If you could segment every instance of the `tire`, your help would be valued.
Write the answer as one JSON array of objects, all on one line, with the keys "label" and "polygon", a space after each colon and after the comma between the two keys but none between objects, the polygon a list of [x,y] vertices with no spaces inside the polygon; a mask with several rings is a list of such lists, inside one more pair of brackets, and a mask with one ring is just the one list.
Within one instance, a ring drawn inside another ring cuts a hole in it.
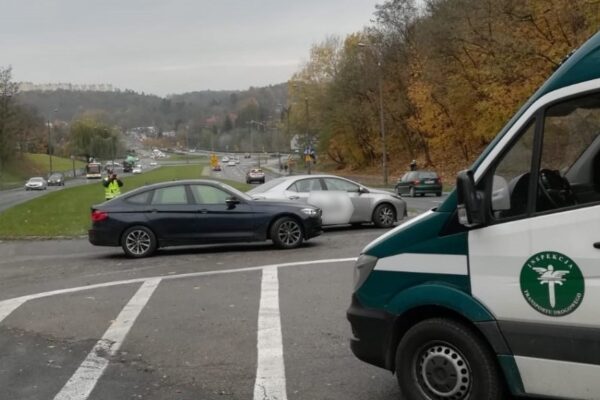
[{"label": "tire", "polygon": [[505,400],[504,382],[494,356],[485,342],[468,327],[453,320],[442,318],[434,318],[420,322],[408,330],[398,345],[396,356],[396,375],[404,400],[439,400],[443,399],[464,400]]},{"label": "tire", "polygon": [[442,195],[442,193],[441,192],[437,192],[436,195],[436,197],[441,197]]},{"label": "tire", "polygon": [[121,245],[126,256],[133,258],[141,258],[150,256],[156,251],[157,245],[156,235],[148,228],[144,226],[134,226],[127,229],[122,236],[121,241]]},{"label": "tire", "polygon": [[281,249],[290,249],[299,247],[303,241],[303,230],[301,224],[295,219],[288,217],[282,217],[275,221],[271,227],[270,232],[270,236],[275,246]]},{"label": "tire", "polygon": [[385,203],[377,206],[373,213],[372,220],[377,228],[389,228],[393,226],[396,220],[396,210],[391,204]]},{"label": "tire", "polygon": [[415,196],[416,198],[416,193],[414,187],[411,187],[409,192],[409,196],[414,198]]}]

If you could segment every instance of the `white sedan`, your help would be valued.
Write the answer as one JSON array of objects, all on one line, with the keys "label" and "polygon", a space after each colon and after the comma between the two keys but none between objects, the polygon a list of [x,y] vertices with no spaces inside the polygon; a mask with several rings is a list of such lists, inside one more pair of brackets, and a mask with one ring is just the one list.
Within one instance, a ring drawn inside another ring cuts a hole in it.
[{"label": "white sedan", "polygon": [[391,192],[369,188],[358,183],[341,177],[330,175],[300,175],[294,176],[277,178],[246,192],[255,199],[276,200],[288,200],[304,202],[322,209],[322,225],[359,224],[369,222],[373,222],[377,227],[386,228],[392,227],[396,221],[403,219],[407,214],[406,202],[399,196]]},{"label": "white sedan", "polygon": [[236,164],[235,160],[230,160],[229,162],[228,160],[227,166],[236,166]]},{"label": "white sedan", "polygon": [[142,167],[141,165],[137,165],[132,169],[132,173],[135,174],[141,174],[142,172]]}]

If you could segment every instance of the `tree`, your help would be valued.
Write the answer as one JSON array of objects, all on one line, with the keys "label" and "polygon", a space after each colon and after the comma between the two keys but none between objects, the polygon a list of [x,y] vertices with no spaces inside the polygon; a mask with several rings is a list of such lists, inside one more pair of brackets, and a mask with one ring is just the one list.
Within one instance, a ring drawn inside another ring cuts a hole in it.
[{"label": "tree", "polygon": [[118,155],[122,147],[119,133],[116,129],[97,120],[91,117],[85,117],[75,121],[71,124],[69,142],[74,154],[85,156],[87,160],[92,157],[100,159],[111,159]]},{"label": "tree", "polygon": [[18,91],[18,85],[12,81],[12,67],[5,68],[0,67],[0,174],[4,166],[14,153],[15,149],[15,137],[18,130],[16,118],[17,112],[15,102],[15,96]]}]

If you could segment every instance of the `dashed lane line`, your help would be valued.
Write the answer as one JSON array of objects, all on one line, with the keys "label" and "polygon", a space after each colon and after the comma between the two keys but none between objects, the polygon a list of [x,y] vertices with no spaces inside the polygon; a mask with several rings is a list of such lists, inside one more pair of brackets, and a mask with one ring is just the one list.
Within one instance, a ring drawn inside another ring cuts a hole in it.
[{"label": "dashed lane line", "polygon": [[84,400],[88,398],[108,365],[111,357],[116,354],[131,328],[161,281],[161,278],[146,280],[122,310],[74,374],[67,382],[58,394],[54,398],[54,400]]},{"label": "dashed lane line", "polygon": [[262,270],[261,294],[258,317],[257,344],[257,369],[254,390],[254,400],[287,400],[285,371],[283,353],[283,346],[279,302],[279,294],[278,271],[277,267],[269,267]]}]

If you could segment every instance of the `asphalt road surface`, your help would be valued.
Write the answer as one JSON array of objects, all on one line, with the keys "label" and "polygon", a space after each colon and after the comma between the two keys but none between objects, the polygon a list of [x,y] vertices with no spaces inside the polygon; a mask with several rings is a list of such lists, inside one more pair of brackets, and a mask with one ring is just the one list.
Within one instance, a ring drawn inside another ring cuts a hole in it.
[{"label": "asphalt road surface", "polygon": [[359,361],[351,354],[348,342],[351,332],[345,316],[352,290],[353,259],[366,244],[385,231],[368,227],[330,229],[301,248],[287,251],[276,250],[269,244],[206,246],[160,250],[156,257],[139,260],[126,259],[119,248],[100,248],[91,246],[83,239],[74,240],[0,243],[0,364],[1,398],[12,399],[230,399],[273,399],[390,400],[400,398],[395,380],[391,373]]}]

